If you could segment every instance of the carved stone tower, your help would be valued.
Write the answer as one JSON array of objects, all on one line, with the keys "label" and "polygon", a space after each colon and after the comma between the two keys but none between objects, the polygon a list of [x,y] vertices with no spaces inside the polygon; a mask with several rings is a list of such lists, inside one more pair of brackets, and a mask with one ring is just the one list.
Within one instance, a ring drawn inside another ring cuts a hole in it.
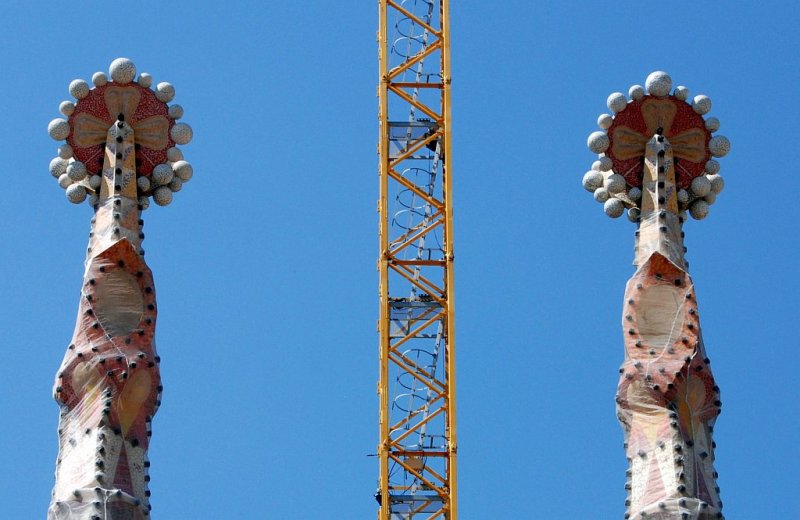
[{"label": "carved stone tower", "polygon": [[702,118],[712,107],[706,95],[695,96],[691,104],[687,102],[688,90],[684,87],[673,88],[668,74],[654,71],[647,79],[645,87],[632,86],[628,98],[620,92],[608,97],[608,106],[616,115],[602,114],[597,122],[604,131],[591,133],[587,146],[600,156],[582,182],[610,217],[620,217],[627,207],[630,221],[637,223],[635,261],[636,271],[626,286],[622,320],[625,354],[616,398],[618,417],[622,424],[629,467],[625,518],[658,520],[723,518],[714,462],[713,424],[720,411],[721,402],[702,339],[697,300],[684,253],[682,226],[688,212],[694,219],[703,219],[723,187],[718,162],[710,157],[723,157],[731,148],[726,137],[711,135],[720,127],[717,118]]},{"label": "carved stone tower", "polygon": [[142,211],[148,207],[150,198],[160,205],[170,204],[172,197],[192,175],[192,168],[175,146],[186,144],[193,138],[190,126],[176,121],[184,114],[180,105],[167,106],[174,96],[174,88],[168,83],[160,83],[151,91],[152,78],[143,72],[136,80],[136,69],[132,61],[120,57],[110,65],[110,79],[101,71],[93,75],[93,89],[84,80],[73,80],[68,89],[77,102],[63,101],[59,109],[69,119],[54,119],[48,129],[52,138],[65,141],[49,168],[71,202],[78,204],[87,199],[93,210],[76,328],[55,382],[54,395],[61,408],[56,479],[48,515],[49,520],[143,520],[150,515],[147,453],[151,432],[151,421],[159,406],[162,389],[154,338],[157,310],[154,283],[142,249]]}]

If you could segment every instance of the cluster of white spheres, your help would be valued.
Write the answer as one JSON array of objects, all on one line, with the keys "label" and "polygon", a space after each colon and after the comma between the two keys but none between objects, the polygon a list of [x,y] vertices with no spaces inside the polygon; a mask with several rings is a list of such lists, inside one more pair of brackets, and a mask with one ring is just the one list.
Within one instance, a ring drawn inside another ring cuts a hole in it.
[{"label": "cluster of white spheres", "polygon": [[[149,196],[159,205],[166,206],[173,200],[173,193],[181,190],[184,183],[189,181],[193,175],[192,166],[184,160],[183,153],[176,147],[172,147],[167,150],[167,162],[157,165],[150,176],[137,176],[137,188],[143,194],[139,196],[139,204],[146,209],[149,205]],[[69,201],[78,204],[89,198],[91,204],[96,204],[102,176],[90,174],[85,164],[73,158],[73,148],[68,144],[62,144],[58,149],[58,156],[50,161],[49,169],[51,174],[65,191]],[[103,72],[97,72],[92,75],[91,84],[81,79],[74,80],[69,84],[68,91],[77,102],[89,95],[92,87],[103,87],[111,81],[120,85],[130,84],[136,80],[137,70],[132,60],[123,57],[112,60],[107,74]],[[75,112],[76,102],[63,100],[58,109],[65,118],[57,118],[48,123],[48,133],[56,142],[65,140],[70,136],[71,128],[68,118]],[[187,145],[192,139],[194,133],[188,124],[175,122],[170,129],[170,138],[178,145]],[[155,85],[154,93],[157,99],[165,104],[171,102],[175,96],[175,87],[166,81]],[[182,106],[175,104],[168,107],[168,117],[175,121],[183,117],[184,111]],[[147,89],[153,85],[153,77],[147,73],[139,73],[137,85]]]},{"label": "cluster of white spheres", "polygon": [[610,165],[610,159],[602,155],[598,160],[594,162],[591,169],[585,173],[582,182],[584,188],[592,193],[595,200],[603,205],[605,214],[615,219],[624,213],[625,205],[623,198],[634,201],[641,198],[641,189],[633,187],[629,188],[624,177],[612,171]]},{"label": "cluster of white spheres", "polygon": [[77,204],[83,202],[86,198],[89,191],[98,188],[101,180],[97,175],[90,175],[84,163],[71,159],[60,156],[51,160],[49,168],[51,174],[57,181],[60,187],[65,190],[67,198],[72,202]]},{"label": "cluster of white spheres", "polygon": [[[688,87],[680,86],[673,87],[673,80],[665,71],[655,71],[648,75],[644,85],[634,85],[629,88],[627,96],[621,92],[615,92],[608,96],[606,103],[610,113],[601,114],[596,121],[601,130],[593,132],[588,136],[587,147],[598,156],[590,170],[584,174],[582,181],[584,188],[591,193],[596,201],[602,203],[606,214],[613,218],[620,217],[628,206],[628,219],[637,223],[641,213],[639,206],[643,194],[641,188],[629,186],[624,178],[613,171],[613,160],[606,154],[610,145],[610,139],[607,132],[613,124],[615,115],[625,110],[630,102],[642,100],[646,96],[665,97],[671,94],[677,99],[689,103],[696,114],[703,116],[711,111],[712,103],[708,96],[700,94],[690,99]],[[706,162],[703,174],[693,179],[688,189],[680,189],[677,194],[678,203],[695,219],[705,218],[717,196],[724,189],[724,180],[719,174],[719,163],[713,158]],[[716,158],[725,156],[730,150],[730,142],[725,136],[716,135],[709,140],[708,148],[712,156]],[[721,127],[717,117],[710,117],[705,120],[705,128],[713,134]]]},{"label": "cluster of white spheres", "polygon": [[[723,191],[724,187],[724,180],[722,176],[717,173],[709,173],[707,172],[693,179],[688,190],[681,190],[678,194],[679,201],[688,207],[690,216],[695,219],[699,220],[704,218],[708,215],[710,206],[716,202],[717,195]],[[718,173],[718,167],[711,169]]]},{"label": "cluster of white spheres", "polygon": [[[173,199],[173,193],[180,191],[185,183],[190,181],[193,175],[193,169],[190,163],[184,160],[182,155],[177,148],[171,148],[168,152],[168,162],[157,165],[149,177],[140,176],[137,181],[141,192],[150,193],[156,205],[165,206],[171,203]],[[144,195],[140,197],[139,203],[145,207],[149,205],[148,197]]]}]

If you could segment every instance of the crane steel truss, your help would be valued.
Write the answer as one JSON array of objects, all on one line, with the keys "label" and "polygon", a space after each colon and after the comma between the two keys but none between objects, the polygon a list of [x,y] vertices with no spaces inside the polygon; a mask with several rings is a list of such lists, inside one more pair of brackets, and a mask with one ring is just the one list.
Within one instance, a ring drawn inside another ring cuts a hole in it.
[{"label": "crane steel truss", "polygon": [[379,445],[380,477],[376,498],[380,505],[379,520],[457,519],[455,402],[452,208],[451,201],[450,78],[448,0],[380,0],[379,45],[380,79],[378,94],[380,102],[380,197],[378,209],[380,216],[380,324],[380,441]]}]

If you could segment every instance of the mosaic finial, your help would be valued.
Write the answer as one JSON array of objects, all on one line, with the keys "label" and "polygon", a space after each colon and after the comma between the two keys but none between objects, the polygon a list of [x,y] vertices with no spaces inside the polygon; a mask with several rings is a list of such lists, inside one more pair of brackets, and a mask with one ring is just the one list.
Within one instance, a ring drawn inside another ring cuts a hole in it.
[{"label": "mosaic finial", "polygon": [[[151,197],[158,205],[167,205],[190,177],[173,182],[175,165],[179,160],[185,172],[187,164],[176,146],[188,144],[193,136],[191,127],[185,123],[178,123],[184,112],[180,105],[166,105],[175,97],[175,88],[168,82],[160,82],[154,91],[150,89],[152,77],[144,72],[136,81],[136,65],[129,58],[117,58],[111,63],[108,75],[97,71],[92,77],[93,89],[85,80],[77,79],[70,83],[69,92],[77,101],[63,101],[58,108],[66,118],[55,118],[48,126],[48,134],[57,141],[67,141],[59,149],[59,155],[50,163],[50,171],[67,193],[68,200],[76,204],[88,199],[93,206],[100,200],[103,184],[101,178],[106,177],[110,186],[137,187],[125,192],[126,196],[135,197],[144,208],[148,207]],[[128,153],[132,159],[130,167],[119,173],[120,165],[128,159]],[[71,166],[87,175],[64,175]],[[119,130],[112,135],[108,132],[116,125]],[[110,142],[109,137],[123,140]],[[154,171],[161,172],[157,177],[153,175]]]},{"label": "mosaic finial", "polygon": [[[599,159],[584,176],[583,187],[592,193],[604,189],[595,199],[603,203],[608,215],[616,218],[623,213],[618,208],[627,208],[630,220],[637,222],[642,209],[640,199],[645,166],[646,143],[658,133],[671,143],[674,158],[675,182],[678,189],[686,193],[678,197],[678,213],[687,212],[695,219],[706,218],[709,206],[714,203],[724,184],[718,173],[720,164],[712,158],[725,156],[730,151],[730,142],[723,136],[711,136],[721,127],[717,117],[703,118],[711,110],[712,102],[706,95],[697,95],[688,103],[689,90],[682,86],[675,87],[671,96],[672,79],[666,72],[656,71],[647,76],[644,87],[635,84],[628,90],[630,99],[620,92],[612,93],[607,100],[607,106],[615,115],[603,114],[598,118],[598,125],[601,129],[590,134],[587,144],[592,152],[599,154]],[[625,182],[623,189],[617,190],[620,176]]]}]

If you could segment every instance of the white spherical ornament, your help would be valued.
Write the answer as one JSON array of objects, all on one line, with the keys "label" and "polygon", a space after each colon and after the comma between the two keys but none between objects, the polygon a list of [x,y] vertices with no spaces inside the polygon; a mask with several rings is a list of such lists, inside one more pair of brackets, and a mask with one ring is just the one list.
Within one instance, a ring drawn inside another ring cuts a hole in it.
[{"label": "white spherical ornament", "polygon": [[706,129],[712,133],[717,131],[720,127],[720,122],[718,118],[714,117],[709,117],[711,118],[706,119],[705,124]]},{"label": "white spherical ornament", "polygon": [[689,212],[692,217],[697,220],[701,220],[705,218],[708,214],[709,210],[709,205],[705,200],[699,199],[692,203],[689,208]]},{"label": "white spherical ornament", "polygon": [[141,176],[137,178],[137,186],[140,191],[145,192],[149,191],[151,187],[151,182],[149,178],[144,176]]},{"label": "white spherical ornament", "polygon": [[730,150],[730,142],[726,137],[722,136],[713,136],[709,142],[709,149],[714,157],[722,157],[728,154]]},{"label": "white spherical ornament", "polygon": [[92,77],[92,83],[98,87],[106,85],[108,82],[108,78],[105,73],[101,72],[95,72]]},{"label": "white spherical ornament", "polygon": [[609,198],[604,204],[604,211],[606,215],[612,218],[616,218],[620,217],[623,213],[625,209],[623,202],[621,200],[614,198]]},{"label": "white spherical ornament", "polygon": [[626,184],[624,177],[616,173],[612,173],[605,178],[604,187],[612,194],[616,194],[621,192],[625,190]]},{"label": "white spherical ornament", "polygon": [[192,178],[193,174],[193,168],[190,163],[182,160],[174,163],[173,168],[175,172],[175,175],[183,181],[188,182]]},{"label": "white spherical ornament", "polygon": [[598,160],[593,163],[592,169],[599,171],[607,171],[611,170],[613,166],[613,162],[610,157],[606,156],[601,156]]},{"label": "white spherical ornament", "polygon": [[722,176],[716,174],[714,175],[709,175],[708,178],[711,182],[711,193],[718,194],[722,192],[724,188],[724,180]]},{"label": "white spherical ornament", "polygon": [[710,175],[717,174],[720,170],[720,166],[719,162],[711,158],[705,165],[705,171]]},{"label": "white spherical ornament", "polygon": [[79,161],[74,161],[69,164],[66,170],[67,175],[74,181],[80,181],[86,178],[87,174],[87,170],[85,164]]},{"label": "white spherical ornament", "polygon": [[604,113],[599,116],[597,120],[597,123],[600,128],[606,130],[612,126],[613,122],[613,116]]},{"label": "white spherical ornament", "polygon": [[595,153],[602,153],[606,151],[610,143],[609,136],[608,138],[607,134],[601,131],[597,131],[590,134],[587,140],[587,145],[590,150]]},{"label": "white spherical ornament", "polygon": [[70,126],[68,122],[64,119],[60,118],[56,118],[51,121],[48,125],[48,133],[50,137],[57,141],[64,140],[69,136],[70,130]]},{"label": "white spherical ornament", "polygon": [[675,98],[685,101],[688,97],[689,93],[689,89],[687,87],[683,86],[677,86],[675,89],[673,94]]},{"label": "white spherical ornament", "polygon": [[710,98],[704,95],[698,95],[694,97],[692,105],[694,111],[699,114],[703,115],[707,113],[711,110],[712,104]]},{"label": "white spherical ornament", "polygon": [[175,120],[180,119],[184,113],[184,108],[180,105],[176,104],[169,107],[168,111],[169,117]]},{"label": "white spherical ornament", "polygon": [[183,154],[177,147],[172,147],[167,150],[167,155],[168,161],[172,162],[176,162],[181,160],[184,158]]},{"label": "white spherical ornament", "polygon": [[677,194],[677,199],[679,203],[683,203],[684,204],[688,202],[689,200],[689,192],[684,189],[680,189]]},{"label": "white spherical ornament", "polygon": [[666,72],[660,71],[656,71],[647,76],[645,87],[648,93],[655,96],[667,96],[672,88],[672,79]]},{"label": "white spherical ornament", "polygon": [[641,199],[642,195],[642,191],[640,188],[636,187],[632,187],[628,192],[628,197],[633,201],[638,201]]},{"label": "white spherical ornament", "polygon": [[88,95],[90,91],[90,87],[88,83],[84,80],[80,79],[76,79],[70,83],[68,88],[70,95],[79,100],[84,98]]},{"label": "white spherical ornament", "polygon": [[710,192],[705,196],[703,197],[703,201],[704,199],[709,205],[713,205],[715,203],[717,196],[714,192]]},{"label": "white spherical ornament", "polygon": [[145,210],[149,207],[150,203],[150,200],[148,196],[143,195],[138,197],[138,205],[141,206],[141,210]]},{"label": "white spherical ornament", "polygon": [[645,93],[645,88],[640,85],[632,85],[629,90],[629,97],[634,100],[638,100],[644,97]]},{"label": "white spherical ornament", "polygon": [[174,175],[173,168],[168,164],[158,164],[153,170],[151,177],[151,183],[157,186],[162,186],[168,184],[172,179]]},{"label": "white spherical ornament", "polygon": [[170,135],[172,139],[175,143],[180,145],[184,145],[188,144],[191,140],[193,136],[192,130],[190,126],[184,123],[177,123],[172,127],[170,131]]},{"label": "white spherical ornament", "polygon": [[109,72],[110,76],[115,83],[126,84],[132,82],[136,74],[136,68],[134,63],[128,58],[117,58],[110,63]]},{"label": "white spherical ornament", "polygon": [[75,104],[71,101],[62,101],[59,106],[59,110],[64,116],[69,117],[73,113],[75,108]]},{"label": "white spherical ornament", "polygon": [[624,94],[619,92],[615,92],[610,95],[607,99],[607,105],[609,109],[615,113],[618,113],[624,110],[627,106],[627,99]]},{"label": "white spherical ornament", "polygon": [[168,184],[169,189],[173,192],[177,192],[180,191],[183,185],[183,181],[178,177],[174,177],[172,181]]},{"label": "white spherical ornament", "polygon": [[629,208],[627,212],[627,216],[629,220],[629,221],[634,222],[634,223],[639,221],[641,215],[641,211],[637,208]]},{"label": "white spherical ornament", "polygon": [[65,189],[70,186],[73,182],[73,180],[65,173],[61,175],[60,175],[58,179],[58,183],[61,188]]},{"label": "white spherical ornament", "polygon": [[87,193],[85,187],[79,184],[74,184],[69,186],[66,190],[66,195],[70,202],[77,204],[81,203],[87,198]]},{"label": "white spherical ornament", "polygon": [[95,193],[93,193],[89,195],[88,199],[88,203],[90,206],[94,206],[98,203],[99,199],[99,195]]},{"label": "white spherical ornament", "polygon": [[594,170],[589,170],[583,177],[582,184],[584,188],[588,191],[593,192],[599,188],[603,186],[604,181],[604,177],[602,173]]},{"label": "white spherical ornament", "polygon": [[73,154],[73,150],[71,146],[67,144],[58,147],[57,153],[59,157],[64,159],[68,159],[72,158]]},{"label": "white spherical ornament", "polygon": [[711,189],[711,183],[707,177],[701,175],[697,177],[692,180],[690,188],[693,194],[698,197],[702,197],[709,193]]},{"label": "white spherical ornament", "polygon": [[59,157],[55,157],[57,158],[52,159],[49,165],[49,171],[53,177],[58,178],[65,173],[68,165],[68,161]]},{"label": "white spherical ornament", "polygon": [[91,175],[89,178],[88,183],[91,189],[95,190],[95,191],[99,189],[101,184],[102,180],[100,175]]},{"label": "white spherical ornament", "polygon": [[156,90],[156,97],[161,101],[166,103],[170,101],[174,98],[175,94],[175,89],[170,83],[166,82],[162,82],[157,85]]},{"label": "white spherical ornament", "polygon": [[594,192],[594,198],[597,202],[604,203],[609,199],[609,195],[608,190],[602,187],[597,189]]},{"label": "white spherical ornament", "polygon": [[169,187],[165,186],[161,186],[153,192],[153,199],[156,204],[162,206],[166,206],[171,203],[173,198],[173,194]]},{"label": "white spherical ornament", "polygon": [[138,83],[141,87],[145,88],[149,88],[152,84],[153,78],[152,80],[152,76],[148,73],[144,72],[139,75]]}]

